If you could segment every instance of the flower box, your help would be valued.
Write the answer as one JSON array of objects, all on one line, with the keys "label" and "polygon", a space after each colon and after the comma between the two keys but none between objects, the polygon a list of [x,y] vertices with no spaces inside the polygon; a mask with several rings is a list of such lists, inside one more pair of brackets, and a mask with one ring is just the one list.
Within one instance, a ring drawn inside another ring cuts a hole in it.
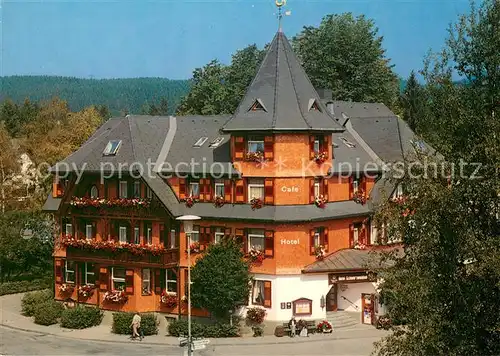
[{"label": "flower box", "polygon": [[125,303],[128,299],[128,297],[123,290],[114,290],[110,291],[107,291],[104,295],[104,301],[110,303],[121,304]]},{"label": "flower box", "polygon": [[125,198],[109,199],[99,198],[77,197],[72,197],[69,205],[79,208],[91,207],[92,208],[127,208],[131,207],[136,208],[149,208],[151,204],[151,199],[131,198]]},{"label": "flower box", "polygon": [[255,151],[257,152],[247,152],[246,155],[246,160],[249,161],[258,162],[262,162],[264,159],[264,152],[260,151]]},{"label": "flower box", "polygon": [[[199,253],[200,251],[200,246],[199,242],[194,242],[190,244],[189,249],[191,253]],[[186,251],[187,253],[187,250]]]},{"label": "flower box", "polygon": [[316,259],[321,260],[325,257],[326,254],[325,247],[321,245],[317,245],[316,247],[315,245],[315,253]]},{"label": "flower box", "polygon": [[249,250],[249,251],[246,256],[250,261],[252,263],[261,263],[264,261],[265,257],[265,255],[263,251],[258,250],[253,247]]},{"label": "flower box", "polygon": [[363,205],[366,203],[367,199],[365,194],[363,190],[358,190],[358,191],[354,193],[353,197],[353,201],[359,204]]},{"label": "flower box", "polygon": [[214,201],[214,206],[218,208],[223,206],[225,203],[224,197],[219,196],[215,196]]},{"label": "flower box", "polygon": [[250,202],[252,210],[259,209],[263,207],[263,203],[262,199],[258,198],[252,198]]},{"label": "flower box", "polygon": [[186,207],[191,208],[197,201],[198,203],[198,200],[192,196],[190,196],[186,198],[185,203]]},{"label": "flower box", "polygon": [[78,293],[81,298],[89,298],[93,295],[95,287],[94,285],[86,284],[87,285],[80,286],[78,290]]},{"label": "flower box", "polygon": [[65,294],[69,295],[73,293],[75,286],[72,284],[66,283],[64,283],[60,285],[58,289],[61,294]]},{"label": "flower box", "polygon": [[323,163],[327,160],[328,155],[327,152],[315,152],[313,160],[319,165]]},{"label": "flower box", "polygon": [[317,207],[324,209],[326,206],[327,201],[325,197],[322,195],[320,195],[316,197],[314,202]]},{"label": "flower box", "polygon": [[354,249],[364,250],[366,249],[366,245],[362,243],[356,242],[354,246]]},{"label": "flower box", "polygon": [[163,305],[168,308],[172,308],[176,306],[178,301],[178,298],[176,294],[174,294],[170,293],[165,290],[164,289],[161,295],[160,300]]},{"label": "flower box", "polygon": [[108,241],[98,241],[94,239],[77,239],[68,235],[64,235],[60,240],[60,244],[65,247],[72,247],[84,250],[92,251],[99,250],[118,254],[128,252],[139,257],[148,252],[154,256],[159,256],[165,253],[166,249],[161,245],[146,245],[127,243],[118,243],[114,241],[106,240]]}]

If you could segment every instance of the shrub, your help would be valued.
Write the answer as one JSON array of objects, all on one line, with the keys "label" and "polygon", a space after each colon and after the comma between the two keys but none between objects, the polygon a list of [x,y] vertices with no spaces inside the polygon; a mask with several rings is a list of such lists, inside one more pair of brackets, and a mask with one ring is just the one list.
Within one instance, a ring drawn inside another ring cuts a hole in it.
[{"label": "shrub", "polygon": [[57,323],[60,317],[63,310],[62,304],[53,300],[49,300],[42,303],[36,306],[33,314],[35,323],[41,325],[52,325]]},{"label": "shrub", "polygon": [[261,308],[255,307],[253,308],[248,308],[246,316],[247,320],[251,322],[251,323],[260,324],[264,321],[266,315],[266,311]]},{"label": "shrub", "polygon": [[82,306],[84,307],[79,306],[79,307],[63,310],[61,317],[61,327],[73,329],[82,329],[90,327],[99,325],[101,322],[103,317],[103,313],[100,309],[92,307]]},{"label": "shrub", "polygon": [[[228,324],[201,324],[196,322],[192,322],[191,328],[191,332],[193,337],[208,337],[212,338],[233,337],[239,337],[239,331],[237,326],[232,326]],[[188,324],[187,320],[177,320],[171,322],[168,326],[168,333],[173,336],[188,335]]]},{"label": "shrub", "polygon": [[[113,313],[113,317],[112,332],[116,334],[131,334],[132,332],[131,325],[134,313],[116,312],[118,313]],[[158,321],[155,315],[150,313],[140,314],[141,318],[141,328],[144,335],[154,335],[158,333]]]},{"label": "shrub", "polygon": [[252,329],[254,334],[253,335],[254,337],[258,337],[263,336],[264,331],[262,327],[260,326],[253,326]]},{"label": "shrub", "polygon": [[44,290],[42,291],[38,291],[25,294],[21,302],[22,310],[22,314],[26,316],[33,316],[35,311],[36,307],[45,302],[52,300],[53,296],[52,291],[48,290]]},{"label": "shrub", "polygon": [[45,289],[50,288],[53,284],[52,278],[48,277],[49,278],[37,279],[30,281],[23,280],[23,281],[6,282],[0,284],[0,296],[2,295],[13,294]]}]

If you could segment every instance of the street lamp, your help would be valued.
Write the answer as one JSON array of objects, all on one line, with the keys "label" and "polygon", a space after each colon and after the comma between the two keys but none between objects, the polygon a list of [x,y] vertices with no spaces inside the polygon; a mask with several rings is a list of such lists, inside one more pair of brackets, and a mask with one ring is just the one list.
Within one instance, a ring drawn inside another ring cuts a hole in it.
[{"label": "street lamp", "polygon": [[182,221],[183,225],[183,228],[187,238],[188,266],[188,293],[187,297],[188,301],[188,354],[190,356],[192,355],[192,347],[191,324],[191,256],[190,250],[191,240],[191,234],[193,231],[193,222],[202,218],[194,215],[184,215],[177,218],[176,220]]}]

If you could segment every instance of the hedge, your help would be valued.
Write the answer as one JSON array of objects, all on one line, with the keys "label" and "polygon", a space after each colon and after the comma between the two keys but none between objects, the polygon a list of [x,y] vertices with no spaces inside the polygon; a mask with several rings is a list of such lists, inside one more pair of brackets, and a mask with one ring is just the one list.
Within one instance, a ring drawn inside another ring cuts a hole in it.
[{"label": "hedge", "polygon": [[84,306],[78,306],[74,308],[67,309],[62,312],[61,319],[61,327],[65,328],[76,329],[82,329],[91,327],[99,325],[101,322],[103,317],[103,313],[100,309],[92,307]]},{"label": "hedge", "polygon": [[[132,331],[131,325],[133,317],[135,313],[117,312],[119,313],[113,313],[113,317],[112,332],[116,334],[126,334],[131,335]],[[156,335],[158,332],[158,321],[155,315],[150,313],[146,313],[144,314],[140,314],[141,318],[141,328],[144,335]]]},{"label": "hedge", "polygon": [[41,325],[51,325],[56,324],[61,316],[63,309],[64,309],[62,304],[53,300],[49,300],[42,303],[36,306],[33,314],[35,323]]},{"label": "hedge", "polygon": [[38,291],[25,294],[21,302],[22,310],[22,314],[26,316],[33,316],[35,311],[36,307],[43,303],[47,302],[53,299],[53,294],[51,290],[44,290],[42,291]]},{"label": "hedge", "polygon": [[[226,337],[239,337],[239,328],[236,326],[232,326],[228,324],[201,324],[196,322],[192,322],[191,327],[191,333],[193,337],[225,338]],[[169,323],[168,327],[168,331],[170,335],[177,337],[181,335],[188,335],[188,324],[187,320],[177,320]]]},{"label": "hedge", "polygon": [[46,289],[53,287],[53,279],[50,277],[41,279],[37,279],[30,281],[24,281],[6,282],[0,284],[0,296],[3,295],[20,293]]}]

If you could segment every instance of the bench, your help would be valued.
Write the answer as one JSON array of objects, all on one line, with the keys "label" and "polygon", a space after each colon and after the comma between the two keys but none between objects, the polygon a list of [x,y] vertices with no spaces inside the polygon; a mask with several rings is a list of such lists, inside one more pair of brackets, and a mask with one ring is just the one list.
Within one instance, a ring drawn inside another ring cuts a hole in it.
[{"label": "bench", "polygon": [[[316,322],[313,320],[308,320],[306,321],[307,325],[308,334],[314,334],[316,331]],[[287,335],[290,335],[291,331],[291,329],[288,324],[288,322],[284,322],[283,325],[284,330]],[[300,332],[301,331],[296,328],[296,333],[299,334]]]}]

